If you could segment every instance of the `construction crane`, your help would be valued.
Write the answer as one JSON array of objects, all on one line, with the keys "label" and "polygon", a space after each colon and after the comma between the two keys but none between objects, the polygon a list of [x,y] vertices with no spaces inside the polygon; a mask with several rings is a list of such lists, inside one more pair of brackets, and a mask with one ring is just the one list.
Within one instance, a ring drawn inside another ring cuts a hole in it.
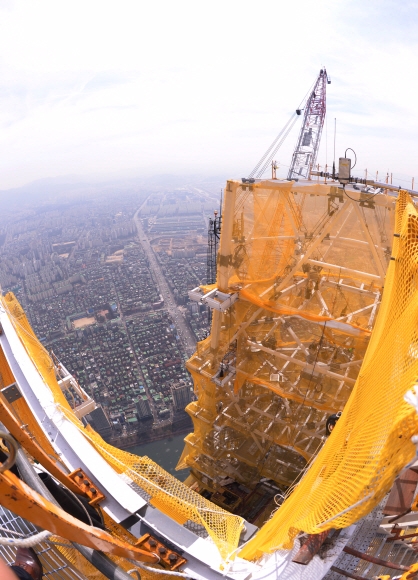
[{"label": "construction crane", "polygon": [[292,114],[285,125],[267,150],[251,172],[247,178],[243,178],[243,182],[252,181],[257,178],[261,178],[268,168],[272,167],[272,177],[275,178],[277,166],[274,160],[276,154],[286,139],[301,114],[305,110],[303,124],[298,138],[297,145],[293,154],[291,165],[288,175],[288,179],[309,178],[310,172],[314,165],[317,157],[322,129],[326,111],[326,84],[330,84],[331,80],[324,67],[312,87],[302,100],[298,108]]},{"label": "construction crane", "polygon": [[326,113],[326,85],[331,83],[331,80],[327,73],[325,68],[321,69],[313,89],[303,109],[297,109],[295,114],[300,115],[304,109],[304,116],[303,122],[292,158],[287,178],[288,180],[292,180],[304,178],[309,178],[311,170],[314,169],[318,153],[322,131]]}]

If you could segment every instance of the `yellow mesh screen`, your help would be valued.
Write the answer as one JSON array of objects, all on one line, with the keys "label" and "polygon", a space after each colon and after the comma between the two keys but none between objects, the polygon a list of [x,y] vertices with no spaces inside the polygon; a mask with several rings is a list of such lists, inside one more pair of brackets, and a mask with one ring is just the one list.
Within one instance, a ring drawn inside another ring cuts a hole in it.
[{"label": "yellow mesh screen", "polygon": [[[62,393],[55,376],[53,363],[47,352],[36,338],[19,303],[12,293],[8,293],[3,299],[3,305],[7,308],[17,332],[41,375],[50,388],[57,404],[65,414],[81,431],[115,470],[128,476],[140,487],[151,496],[151,503],[180,523],[190,520],[204,527],[224,557],[236,549],[243,525],[243,519],[231,514],[208,501],[169,474],[147,457],[140,457],[118,449],[108,444],[89,426],[85,428],[75,416]],[[33,417],[28,421],[30,428],[36,427]]]},{"label": "yellow mesh screen", "polygon": [[414,386],[418,373],[418,331],[416,322],[418,315],[418,214],[408,195],[400,191],[397,207],[396,232],[400,237],[395,237],[390,265],[386,276],[384,297],[374,332],[357,381],[351,396],[336,427],[314,462],[292,494],[271,519],[246,546],[240,555],[250,560],[280,547],[290,548],[293,539],[299,532],[316,533],[329,529],[349,526],[372,510],[390,489],[396,476],[415,453],[415,447],[411,442],[411,437],[418,433],[418,418],[414,409],[403,400],[406,392]]},{"label": "yellow mesh screen", "polygon": [[[264,182],[247,185],[229,182],[225,191],[223,217],[216,286],[201,286],[204,293],[216,287],[230,294],[238,291],[239,299],[224,313],[214,311],[210,336],[198,344],[196,352],[186,364],[192,376],[197,400],[186,408],[193,421],[194,432],[186,437],[186,445],[177,468],[191,467],[202,488],[222,493],[223,480],[228,477],[252,490],[263,476],[285,486],[291,485],[309,460],[313,458],[323,444],[327,415],[342,410],[351,393],[367,348],[379,303],[383,279],[379,275],[386,270],[388,256],[379,248],[392,234],[391,200],[386,208],[362,207],[360,220],[355,206],[336,189],[312,184],[306,187],[289,183]],[[311,260],[298,265],[303,254]],[[232,379],[224,381],[230,371]]]},{"label": "yellow mesh screen", "polygon": [[[74,548],[65,539],[58,537],[52,537],[51,539],[61,545],[56,545],[56,549],[81,573],[90,580],[106,580],[106,577],[100,572]],[[107,555],[111,560],[121,568],[126,571],[137,570],[143,580],[166,580],[168,576],[158,573],[158,567],[155,571],[147,570],[141,568],[133,562],[121,557],[111,555]],[[130,545],[134,545],[137,539],[125,529],[117,524],[104,512],[102,513],[107,531],[114,537],[121,541],[123,541]],[[133,574],[134,579],[138,577]]]},{"label": "yellow mesh screen", "polygon": [[[158,567],[155,572],[141,568],[127,560],[119,557],[112,557],[113,561],[126,571],[134,569],[137,569],[140,574],[140,577],[146,580],[167,580],[167,576],[163,574],[158,574]],[[117,524],[106,514],[103,512],[106,529],[115,537],[130,544],[135,544],[138,538],[136,538],[121,526]],[[132,578],[136,578],[134,574]]]},{"label": "yellow mesh screen", "polygon": [[[193,420],[194,432],[188,436],[179,465],[191,467],[197,483],[212,491],[218,491],[220,479],[228,477],[253,489],[262,476],[290,486],[322,446],[325,421],[330,412],[345,410],[335,430],[293,494],[240,554],[250,560],[278,547],[289,546],[299,531],[314,533],[332,527],[345,527],[370,511],[389,489],[395,476],[415,452],[409,437],[418,431],[416,415],[402,398],[413,384],[418,370],[416,319],[418,306],[416,262],[417,258],[418,216],[407,194],[400,193],[395,220],[390,198],[383,209],[369,203],[359,207],[333,188],[314,186],[307,190],[293,184],[258,184],[250,186],[228,185],[234,196],[231,213],[225,212],[217,271],[225,292],[240,292],[240,299],[224,313],[214,312],[211,336],[198,344],[196,354],[186,363],[194,381],[197,400],[186,408]],[[237,547],[243,521],[197,494],[145,457],[138,457],[108,445],[92,429],[84,429],[70,409],[56,381],[50,357],[36,339],[16,299],[9,293],[2,301],[12,316],[17,332],[60,407],[118,472],[124,473],[151,496],[151,502],[179,522],[190,520],[204,526],[224,557]],[[393,223],[401,238],[395,238],[384,297],[369,347],[369,339],[378,311],[384,275],[390,254],[382,249],[391,238]],[[231,239],[226,238],[228,216],[232,216]],[[300,254],[304,256],[302,267],[297,266]],[[357,381],[361,360],[365,358]]]},{"label": "yellow mesh screen", "polygon": [[[56,549],[83,575],[90,580],[106,580],[106,577],[100,572],[85,558],[76,549],[69,545],[67,540],[58,536],[50,537],[52,541],[60,543],[62,545],[56,545]],[[53,579],[56,574],[52,574]]]},{"label": "yellow mesh screen", "polygon": [[225,557],[237,547],[243,524],[242,518],[238,517],[215,505],[190,489],[177,479],[166,472],[157,464],[146,457],[140,457],[118,449],[108,444],[92,429],[88,426],[83,432],[107,461],[118,471],[127,475],[141,488],[151,496],[151,502],[162,511],[180,523],[184,523],[189,520],[202,525],[207,531],[221,553]]},{"label": "yellow mesh screen", "polygon": [[[25,399],[22,397],[15,401],[11,406],[15,414],[20,421],[22,425],[30,425],[30,434],[36,441],[41,448],[48,454],[55,459],[60,461],[60,458],[56,454],[50,442],[47,438],[42,430],[37,423],[33,421],[33,417]],[[0,347],[0,388],[3,388],[15,382],[15,378],[12,373],[6,358],[2,349]]]},{"label": "yellow mesh screen", "polygon": [[[57,542],[62,545],[56,545],[56,549],[76,568],[76,570],[90,580],[107,580],[107,578],[94,566],[76,549],[69,545],[65,539],[58,537],[52,537],[53,541]],[[111,555],[107,555],[113,562],[125,571],[137,570],[143,580],[166,580],[167,576],[163,574],[158,574],[158,567],[155,572],[141,568],[134,563],[124,558]],[[124,530],[115,524],[109,518],[105,520],[110,532],[113,536],[130,544],[134,544],[137,539],[123,532]],[[61,578],[58,571],[58,575],[54,573],[50,576],[53,578],[57,577]],[[132,574],[133,579],[138,577]]]},{"label": "yellow mesh screen", "polygon": [[8,292],[5,296],[1,298],[3,306],[8,313],[18,334],[30,357],[34,362],[41,376],[52,392],[55,400],[61,406],[66,409],[71,410],[69,405],[57,382],[55,374],[53,361],[46,350],[38,340],[30,325],[24,312],[18,301],[12,292]]}]

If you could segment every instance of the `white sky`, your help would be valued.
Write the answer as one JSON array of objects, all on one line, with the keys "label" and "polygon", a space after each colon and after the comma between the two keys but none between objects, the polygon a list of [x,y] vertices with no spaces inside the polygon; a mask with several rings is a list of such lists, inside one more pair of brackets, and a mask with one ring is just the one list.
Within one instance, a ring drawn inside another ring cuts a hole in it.
[{"label": "white sky", "polygon": [[[418,35],[418,0],[301,0],[297,2],[260,0],[98,0],[0,0],[0,189],[19,186],[36,179],[63,175],[184,173],[238,177],[248,174],[302,99],[324,64],[333,81],[328,88],[328,163],[332,162],[333,120],[337,116],[337,158],[348,147],[355,149],[359,159],[357,168],[382,175],[388,171],[409,181],[414,174],[418,182],[417,147],[418,143],[417,80]],[[276,160],[288,165],[298,132],[295,128]],[[327,132],[324,126],[319,162],[325,165]]]}]

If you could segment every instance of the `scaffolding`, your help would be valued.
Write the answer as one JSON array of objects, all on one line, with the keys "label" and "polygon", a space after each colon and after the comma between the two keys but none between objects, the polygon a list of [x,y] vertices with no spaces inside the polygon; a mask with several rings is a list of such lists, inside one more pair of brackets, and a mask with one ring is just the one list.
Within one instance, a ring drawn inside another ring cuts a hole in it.
[{"label": "scaffolding", "polygon": [[290,487],[325,443],[326,417],[343,409],[355,384],[378,312],[387,265],[390,261],[395,199],[386,195],[371,198],[360,192],[345,193],[340,187],[310,182],[283,182],[271,180],[252,183],[228,181],[224,195],[223,222],[215,286],[195,289],[195,299],[211,304],[217,295],[218,305],[214,304],[211,335],[199,344],[187,367],[193,378],[197,400],[186,408],[194,423],[194,432],[185,438],[186,445],[178,467],[189,467],[201,490],[216,494],[228,478],[252,490],[262,478],[269,478],[281,486]]},{"label": "scaffolding", "polygon": [[[391,488],[396,477],[417,452],[411,438],[418,434],[418,414],[404,397],[415,386],[418,368],[416,320],[418,315],[418,214],[410,197],[402,190],[397,199],[384,193],[372,196],[358,190],[311,182],[298,183],[273,180],[250,183],[228,181],[225,191],[222,231],[218,255],[216,284],[192,290],[194,298],[211,306],[213,312],[211,332],[187,363],[193,378],[197,400],[187,406],[195,431],[189,435],[178,467],[191,467],[193,489],[169,475],[151,460],[116,449],[78,419],[65,395],[62,373],[35,336],[16,298],[10,293],[1,299],[5,351],[0,349],[1,387],[19,382],[11,368],[23,373],[37,370],[51,399],[50,408],[42,407],[42,417],[49,412],[60,427],[67,418],[73,435],[83,434],[83,446],[98,459],[100,454],[107,475],[120,474],[117,491],[126,479],[138,496],[184,527],[199,528],[217,547],[224,560],[238,553],[240,559],[257,560],[281,548],[289,549],[300,531],[311,534],[349,526],[372,512]],[[241,497],[224,493],[227,482],[234,482],[252,493],[263,478],[287,489],[284,504],[238,552],[238,545],[245,521],[238,515]],[[69,459],[58,453],[58,438],[48,439],[23,395],[3,402],[2,421],[12,431],[18,418],[25,429],[19,436],[35,459],[51,470]],[[107,539],[109,549],[123,541],[122,550],[133,550],[135,539],[108,517],[105,523],[113,538]],[[343,410],[342,415],[330,437],[324,436],[328,417]],[[7,345],[10,336],[21,341],[18,360]],[[100,529],[82,530],[86,539],[96,537]],[[57,469],[57,478],[66,485],[69,476]],[[68,562],[75,563],[71,555],[63,552]],[[32,372],[33,388],[39,387]]]}]

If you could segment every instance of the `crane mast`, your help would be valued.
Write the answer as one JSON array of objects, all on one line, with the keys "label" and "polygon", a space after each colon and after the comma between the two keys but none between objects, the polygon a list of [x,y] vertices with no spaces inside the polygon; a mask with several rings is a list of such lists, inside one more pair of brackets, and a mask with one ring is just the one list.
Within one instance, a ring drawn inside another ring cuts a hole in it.
[{"label": "crane mast", "polygon": [[[305,106],[303,123],[298,138],[297,144],[293,154],[290,168],[288,174],[288,180],[293,180],[303,178],[309,178],[311,170],[315,165],[318,153],[323,125],[326,113],[326,85],[331,83],[325,68],[321,69],[312,92],[309,97]],[[299,109],[295,111],[299,116],[303,111]]]}]

